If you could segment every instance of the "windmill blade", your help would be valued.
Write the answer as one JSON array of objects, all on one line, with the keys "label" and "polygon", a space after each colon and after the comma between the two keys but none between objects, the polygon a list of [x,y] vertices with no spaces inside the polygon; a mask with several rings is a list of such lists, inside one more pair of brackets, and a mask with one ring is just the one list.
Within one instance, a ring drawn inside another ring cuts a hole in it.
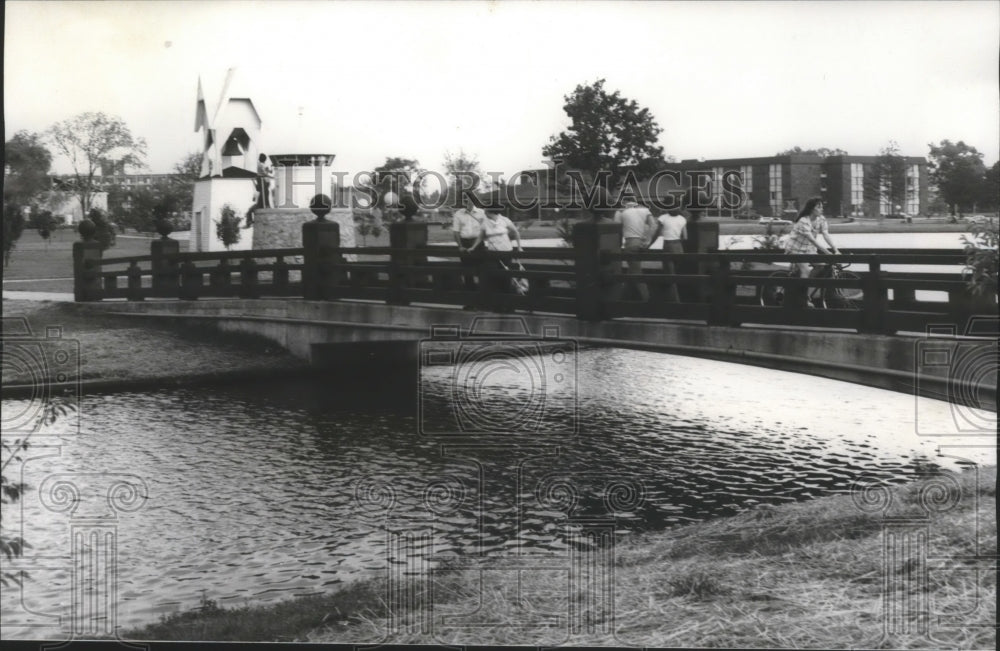
[{"label": "windmill blade", "polygon": [[203,128],[207,130],[210,126],[208,122],[207,108],[204,97],[201,77],[199,74],[198,83],[196,109],[196,120],[194,129],[196,132]]}]

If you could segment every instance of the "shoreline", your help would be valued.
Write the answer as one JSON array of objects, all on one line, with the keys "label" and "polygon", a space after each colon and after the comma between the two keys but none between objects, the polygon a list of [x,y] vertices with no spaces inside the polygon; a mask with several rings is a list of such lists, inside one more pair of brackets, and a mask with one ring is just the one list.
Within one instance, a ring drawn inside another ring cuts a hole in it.
[{"label": "shoreline", "polygon": [[[866,513],[847,495],[833,495],[804,502],[760,507],[729,516],[627,538],[614,551],[616,610],[613,635],[574,637],[572,642],[653,646],[731,646],[854,647],[879,644],[881,591],[883,517],[926,517],[937,557],[978,558],[996,548],[995,497],[996,468],[992,466],[954,474],[963,489],[953,509],[926,513],[920,509],[935,478],[891,486],[893,509],[881,514]],[[179,323],[135,329],[134,320],[87,312],[86,305],[4,300],[5,316],[24,316],[36,335],[50,325],[62,325],[64,338],[80,341],[81,383],[136,388],[180,381],[187,385],[245,377],[272,379],[279,374],[308,371],[308,366],[266,341],[212,331]],[[390,625],[385,609],[386,581],[379,579],[351,583],[332,594],[236,608],[220,608],[213,602],[121,634],[124,639],[278,641],[369,644],[383,642]],[[552,590],[552,574],[542,571],[517,577],[515,586],[502,572],[478,589],[491,596],[482,607],[495,626],[414,631],[393,642],[465,644],[565,644],[566,631],[551,627],[515,628],[520,606],[510,600],[522,586],[534,595],[527,601],[539,616],[566,606],[566,595]],[[995,574],[973,574],[933,585],[929,596],[966,612],[983,599],[995,605]],[[459,615],[479,596],[470,586],[479,586],[476,572],[445,565],[435,586],[435,612]],[[971,627],[943,632],[954,648],[993,648],[996,631]],[[885,643],[895,648],[928,646],[919,639],[897,637]],[[210,374],[198,373],[209,364],[228,367]],[[150,365],[158,365],[161,375],[142,375]]]},{"label": "shoreline", "polygon": [[[903,570],[885,566],[885,562],[911,564],[917,556],[883,557],[882,544],[893,522],[925,522],[931,554],[970,559],[970,542],[978,540],[980,564],[990,562],[990,550],[996,548],[995,494],[996,468],[991,466],[954,473],[945,472],[908,483],[888,486],[886,492],[829,496],[796,503],[760,507],[736,514],[636,536],[616,546],[610,563],[592,567],[613,572],[615,608],[609,612],[590,611],[597,624],[589,634],[570,637],[564,625],[517,626],[517,622],[532,613],[542,622],[544,614],[567,608],[567,596],[547,572],[486,573],[446,565],[436,571],[431,595],[426,594],[427,582],[409,578],[408,593],[416,595],[414,603],[433,598],[433,617],[469,614],[470,604],[481,603],[477,614],[494,624],[474,627],[432,625],[430,630],[404,626],[392,636],[392,622],[418,622],[426,614],[418,609],[400,610],[390,620],[385,600],[389,586],[385,579],[361,580],[333,593],[284,600],[273,604],[222,608],[210,600],[197,609],[162,617],[161,621],[120,633],[124,640],[202,640],[372,644],[389,643],[471,645],[478,644],[557,645],[566,643],[595,645],[856,648],[995,648],[995,630],[977,619],[962,627],[931,627],[930,635],[920,636],[914,618],[907,632],[884,635],[886,622],[880,605],[892,600],[905,604],[908,581],[894,578]],[[930,600],[952,612],[973,613],[961,608],[974,604],[996,604],[995,572],[930,576],[926,587]],[[885,500],[885,511],[862,510],[864,500],[875,495]],[[892,595],[883,594],[883,585],[891,585]]]}]

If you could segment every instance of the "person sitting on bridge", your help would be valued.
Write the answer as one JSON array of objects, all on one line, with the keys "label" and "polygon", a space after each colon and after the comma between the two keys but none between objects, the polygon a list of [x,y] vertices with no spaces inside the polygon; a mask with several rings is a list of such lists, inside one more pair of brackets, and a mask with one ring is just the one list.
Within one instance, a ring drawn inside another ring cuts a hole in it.
[{"label": "person sitting on bridge", "polygon": [[[615,213],[614,222],[622,224],[624,241],[623,248],[625,252],[637,252],[647,249],[650,243],[649,234],[656,227],[654,217],[647,207],[642,206],[631,197],[624,202],[624,207]],[[645,283],[633,280],[630,284],[635,286],[643,302],[649,302],[649,292]],[[642,264],[640,260],[629,260],[627,273],[631,275],[642,275]],[[612,300],[620,300],[624,284],[618,284],[612,294]]]},{"label": "person sitting on bridge", "polygon": [[[822,216],[823,206],[821,198],[813,197],[806,201],[805,205],[799,213],[785,246],[785,254],[816,254],[818,250],[825,254],[830,253],[828,249],[822,246],[816,238],[815,223]],[[786,293],[786,301],[792,299],[795,305],[814,307],[808,301],[808,288],[802,287]],[[815,271],[811,269],[810,263],[802,262],[791,262],[791,277],[807,278],[814,275]]]}]

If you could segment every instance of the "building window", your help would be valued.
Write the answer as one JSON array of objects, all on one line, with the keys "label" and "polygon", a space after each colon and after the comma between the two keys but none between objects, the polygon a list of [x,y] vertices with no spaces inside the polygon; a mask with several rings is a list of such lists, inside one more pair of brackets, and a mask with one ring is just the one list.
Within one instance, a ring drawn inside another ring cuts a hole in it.
[{"label": "building window", "polygon": [[770,204],[772,215],[780,215],[783,209],[782,180],[782,172],[780,164],[770,164],[769,169],[770,193]]},{"label": "building window", "polygon": [[864,197],[864,177],[862,164],[858,163],[852,163],[850,167],[851,193],[851,206],[852,214],[859,214],[863,211]]}]

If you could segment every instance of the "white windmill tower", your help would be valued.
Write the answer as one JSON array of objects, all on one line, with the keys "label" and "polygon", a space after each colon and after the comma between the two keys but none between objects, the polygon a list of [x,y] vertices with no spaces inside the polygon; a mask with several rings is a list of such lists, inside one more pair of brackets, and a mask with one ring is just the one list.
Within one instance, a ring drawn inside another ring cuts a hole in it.
[{"label": "white windmill tower", "polygon": [[[254,205],[257,160],[260,144],[262,122],[248,91],[241,83],[234,67],[227,71],[217,104],[213,107],[209,106],[204,95],[201,78],[199,76],[196,106],[195,131],[201,133],[202,163],[200,178],[195,184],[192,211],[191,249],[197,251],[214,251],[226,248],[215,234],[214,222],[220,217],[222,207],[229,203],[240,216]],[[252,242],[252,233],[247,232],[233,248],[248,249]]]}]

